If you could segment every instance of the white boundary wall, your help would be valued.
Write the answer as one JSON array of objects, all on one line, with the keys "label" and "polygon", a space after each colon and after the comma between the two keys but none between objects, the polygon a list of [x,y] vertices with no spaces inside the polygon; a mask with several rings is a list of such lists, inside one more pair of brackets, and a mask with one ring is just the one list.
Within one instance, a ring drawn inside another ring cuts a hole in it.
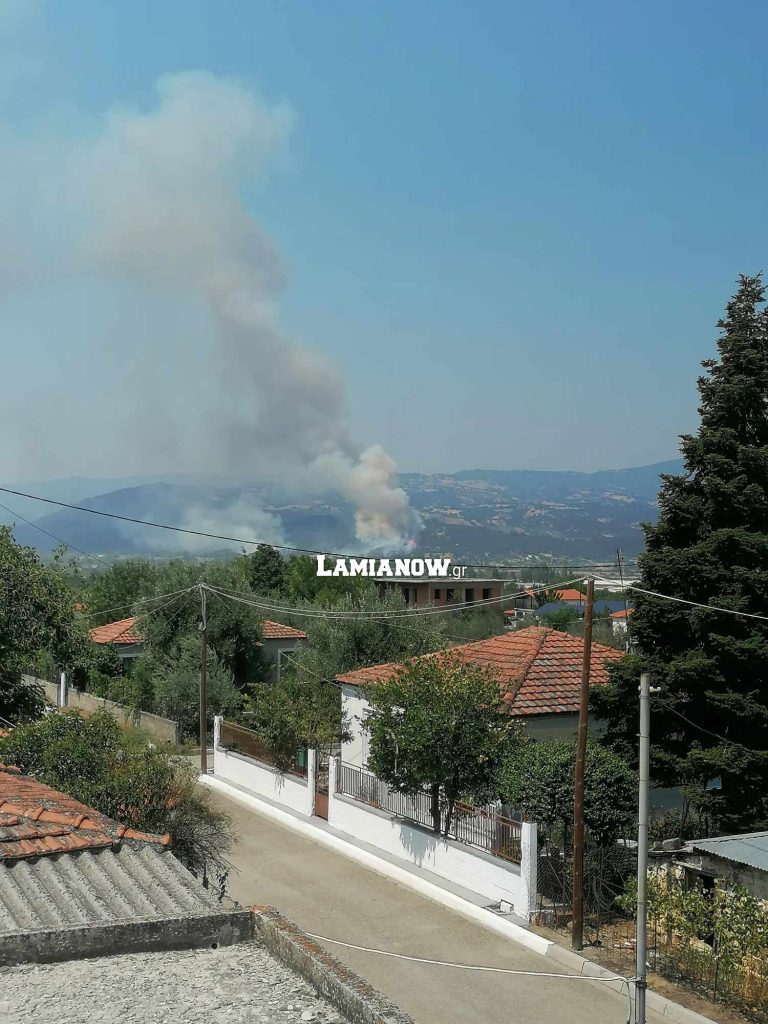
[{"label": "white boundary wall", "polygon": [[537,882],[537,836],[535,823],[523,823],[521,829],[521,865],[515,864],[471,848],[453,840],[445,839],[336,792],[337,760],[333,757],[330,762],[329,797],[329,825],[359,840],[484,896],[493,902],[506,901],[513,906],[515,914],[527,920],[534,911]]},{"label": "white boundary wall", "polygon": [[316,756],[314,750],[308,750],[308,764],[307,779],[281,772],[274,767],[237,753],[220,748],[220,735],[221,717],[214,718],[214,762],[213,766],[214,776],[221,781],[239,785],[255,796],[261,796],[279,805],[309,817],[314,811]]}]

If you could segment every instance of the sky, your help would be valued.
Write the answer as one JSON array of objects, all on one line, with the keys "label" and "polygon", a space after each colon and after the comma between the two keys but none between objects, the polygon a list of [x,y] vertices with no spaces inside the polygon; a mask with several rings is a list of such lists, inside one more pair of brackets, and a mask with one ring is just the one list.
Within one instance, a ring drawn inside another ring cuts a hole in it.
[{"label": "sky", "polygon": [[[2,347],[0,479],[197,471],[260,472],[265,465],[335,473],[351,495],[368,488],[374,463],[385,492],[394,462],[401,471],[448,472],[466,468],[595,469],[646,464],[676,456],[678,434],[695,428],[699,363],[714,354],[718,319],[739,275],[765,267],[768,235],[766,168],[767,7],[761,2],[604,3],[390,0],[215,0],[69,0],[65,3],[0,0],[0,343]],[[255,272],[258,345],[240,337],[224,341],[209,296],[218,260],[236,276]],[[173,214],[156,213],[165,196]]]}]

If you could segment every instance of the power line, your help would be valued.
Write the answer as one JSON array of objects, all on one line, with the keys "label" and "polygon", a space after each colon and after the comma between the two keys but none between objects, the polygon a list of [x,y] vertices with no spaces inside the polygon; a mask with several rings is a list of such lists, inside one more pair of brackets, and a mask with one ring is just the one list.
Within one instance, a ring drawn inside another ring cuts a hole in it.
[{"label": "power line", "polygon": [[[294,606],[287,606],[256,599],[257,595],[252,596],[220,587],[212,587],[208,584],[203,584],[209,589],[216,590],[243,603],[265,610],[273,612],[307,617],[347,619],[376,619],[403,618],[439,614],[448,614],[458,611],[490,607],[513,600],[516,595],[503,595],[499,597],[472,601],[457,602],[447,606],[430,606],[419,608],[368,611],[363,609],[344,611],[338,611],[315,608],[307,609]],[[435,577],[422,581],[433,584],[439,582],[443,584],[445,577]],[[577,577],[560,585],[565,586],[570,583],[579,583],[582,577]],[[552,588],[544,587],[536,590],[530,590],[531,594],[541,593]],[[396,582],[396,577],[391,582]]]},{"label": "power line", "polygon": [[628,979],[616,974],[609,977],[596,977],[589,975],[569,975],[556,973],[518,970],[480,965],[475,965],[422,958],[354,944],[312,933],[306,933],[310,938],[351,949],[418,963],[474,971],[496,973],[517,976],[554,978],[570,980],[595,981],[607,983],[620,982],[628,984]]},{"label": "power line", "polygon": [[[348,553],[329,552],[283,544],[271,543],[251,538],[247,539],[175,526],[85,507],[0,486],[0,492],[11,494],[73,510],[131,523],[183,534],[251,546],[258,546],[265,543],[276,549],[306,554],[323,555],[334,557],[362,559],[373,557],[369,555],[356,555]],[[509,565],[473,562],[466,563],[477,568],[504,570],[570,570],[578,569],[591,570],[615,566],[614,561],[608,562],[594,562],[588,565]]]},{"label": "power line", "polygon": [[152,603],[163,600],[166,597],[170,597],[182,594],[197,589],[197,584],[189,587],[143,599],[137,599],[118,606],[113,606],[109,608],[92,611],[87,611],[87,617],[93,617],[102,615],[108,612],[123,610],[127,608],[131,609],[137,605],[142,605]]},{"label": "power line", "polygon": [[2,508],[15,519],[20,519],[29,526],[39,531],[58,543],[77,552],[86,557],[99,560],[103,562],[107,565],[112,565],[108,561],[101,556],[92,554],[66,541],[35,523],[35,522],[27,519],[19,513],[13,510],[0,502],[0,508]]},{"label": "power line", "polygon": [[645,595],[704,609],[710,611],[715,611],[733,615],[755,619],[768,622],[768,616],[731,609],[721,607],[672,596],[626,584],[626,589],[636,591]]},{"label": "power line", "polygon": [[670,707],[662,708],[663,711],[668,711],[675,715],[697,730],[719,740],[725,744],[737,747],[751,753],[764,756],[768,756],[768,751],[748,747],[744,745],[705,728],[692,721],[680,712],[675,709]]}]

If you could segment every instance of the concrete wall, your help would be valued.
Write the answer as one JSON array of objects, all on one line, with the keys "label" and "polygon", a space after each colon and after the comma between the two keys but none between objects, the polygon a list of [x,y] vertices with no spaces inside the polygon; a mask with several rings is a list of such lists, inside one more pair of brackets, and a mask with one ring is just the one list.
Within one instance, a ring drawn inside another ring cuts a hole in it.
[{"label": "concrete wall", "polygon": [[285,638],[277,639],[271,638],[262,640],[262,655],[264,659],[267,674],[266,681],[273,683],[278,682],[281,674],[290,666],[288,661],[281,666],[280,652],[284,652],[290,656],[304,641],[298,638]]},{"label": "concrete wall", "polygon": [[338,830],[473,891],[495,902],[504,900],[512,904],[517,915],[527,919],[534,910],[536,887],[536,825],[528,823],[522,824],[522,864],[518,866],[455,841],[438,837],[429,831],[395,818],[384,812],[337,793],[335,781],[337,760],[332,758],[329,791],[329,824]]},{"label": "concrete wall", "polygon": [[308,750],[308,779],[281,772],[277,768],[241,754],[222,749],[219,741],[221,717],[214,718],[214,756],[213,770],[216,778],[242,787],[255,796],[265,797],[281,806],[306,816],[311,816],[314,811],[316,756],[313,750]]},{"label": "concrete wall", "polygon": [[[74,688],[67,688],[67,707],[79,709],[87,717],[102,709],[110,711],[124,727],[133,726],[144,730],[159,742],[178,743],[178,726],[176,722],[144,711],[139,711]],[[59,686],[55,683],[25,675],[25,680],[42,686],[49,701],[58,706]]]},{"label": "concrete wall", "polygon": [[163,920],[137,921],[23,932],[0,936],[0,966],[8,966],[28,962],[52,962],[139,951],[179,949],[231,944],[249,939],[254,928],[250,912],[242,907],[233,910]]}]

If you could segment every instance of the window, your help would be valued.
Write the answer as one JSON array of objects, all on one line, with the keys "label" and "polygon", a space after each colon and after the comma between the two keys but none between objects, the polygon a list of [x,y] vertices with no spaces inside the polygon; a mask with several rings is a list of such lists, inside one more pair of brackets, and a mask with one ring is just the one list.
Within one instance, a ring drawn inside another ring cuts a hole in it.
[{"label": "window", "polygon": [[456,594],[454,588],[446,588],[446,601],[451,602],[456,601]]},{"label": "window", "polygon": [[482,599],[487,600],[491,599],[492,595],[492,589],[489,587],[483,587],[482,590]]},{"label": "window", "polygon": [[436,588],[435,590],[434,588],[434,599],[436,600],[440,600],[441,598],[441,593],[442,593],[440,588]]},{"label": "window", "polygon": [[475,592],[474,588],[465,588],[465,601],[468,603],[474,602],[475,598]]}]

